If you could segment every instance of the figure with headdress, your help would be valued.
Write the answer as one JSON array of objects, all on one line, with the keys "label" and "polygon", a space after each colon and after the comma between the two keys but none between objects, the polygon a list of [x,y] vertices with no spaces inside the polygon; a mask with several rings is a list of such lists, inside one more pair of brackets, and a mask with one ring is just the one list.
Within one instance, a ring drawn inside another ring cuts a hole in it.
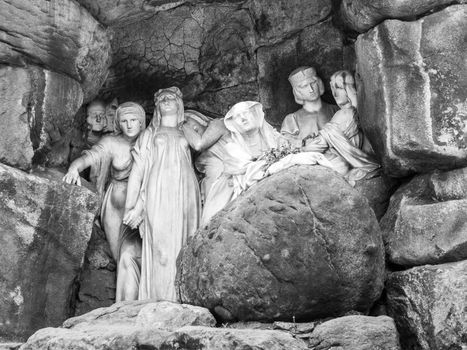
[{"label": "figure with headdress", "polygon": [[[358,124],[356,105],[356,91],[353,76],[347,71],[336,72],[331,78],[331,87],[335,100],[341,109],[337,110],[333,107],[322,102],[319,97],[322,92],[322,82],[312,67],[301,67],[291,73],[289,77],[297,103],[303,104],[303,108],[285,118],[282,125],[281,131],[283,135],[303,146],[302,150],[306,152],[318,152],[323,154],[329,162],[330,167],[341,174],[352,184],[359,180],[375,173],[380,166],[370,157],[370,147],[363,136]],[[307,113],[314,110],[314,113]]]},{"label": "figure with headdress", "polygon": [[132,300],[136,299],[139,281],[139,263],[138,258],[140,247],[138,238],[127,236],[125,240],[120,236],[127,192],[128,178],[133,164],[131,150],[140,134],[145,128],[145,112],[141,106],[132,102],[127,102],[119,106],[116,112],[115,134],[102,137],[91,149],[84,151],[82,156],[72,162],[63,180],[68,183],[81,185],[79,173],[88,167],[93,166],[100,170],[97,177],[96,186],[99,194],[103,197],[100,215],[100,223],[105,233],[113,257],[118,264],[116,300]]},{"label": "figure with headdress", "polygon": [[177,87],[159,90],[155,95],[155,107],[154,116],[149,126],[141,135],[135,145],[132,152],[134,163],[129,180],[124,223],[133,228],[139,225],[142,241],[141,281],[138,300],[148,299],[178,301],[175,287],[176,267],[176,259],[187,238],[195,232],[198,227],[201,208],[198,182],[192,164],[189,145],[179,127],[184,120],[184,109],[181,92]]}]

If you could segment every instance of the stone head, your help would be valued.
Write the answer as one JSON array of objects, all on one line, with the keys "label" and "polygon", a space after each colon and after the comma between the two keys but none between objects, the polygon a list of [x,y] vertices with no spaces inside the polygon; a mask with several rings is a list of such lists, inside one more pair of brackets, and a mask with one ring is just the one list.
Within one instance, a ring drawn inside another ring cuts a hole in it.
[{"label": "stone head", "polygon": [[185,124],[196,132],[200,135],[202,135],[207,128],[209,124],[212,119],[196,111],[192,110],[186,110],[185,113]]},{"label": "stone head", "polygon": [[289,81],[292,86],[295,99],[296,103],[303,105],[307,101],[316,101],[320,99],[324,92],[324,85],[321,79],[317,76],[316,71],[313,67],[299,67],[292,72],[289,76]]},{"label": "stone head", "polygon": [[337,104],[340,108],[344,108],[357,107],[357,95],[355,85],[355,81],[353,75],[349,71],[343,70],[334,73],[331,77],[330,82],[331,89],[335,100]]},{"label": "stone head", "polygon": [[225,117],[224,122],[227,128],[232,132],[243,134],[248,133],[252,131],[257,130],[261,127],[264,121],[264,114],[262,110],[262,106],[259,102],[249,101],[244,101],[236,104],[228,111]]},{"label": "stone head", "polygon": [[177,114],[177,123],[180,123],[184,121],[184,113],[183,96],[180,90],[176,87],[171,87],[169,88],[161,89],[156,92],[154,96],[155,105],[153,122],[152,122],[154,126],[159,126],[161,118],[166,115],[173,114]]},{"label": "stone head", "polygon": [[115,126],[116,133],[119,134],[123,133],[126,136],[132,139],[136,138],[146,127],[146,115],[144,110],[139,104],[132,102],[127,102],[122,104],[118,107],[116,111]]},{"label": "stone head", "polygon": [[92,131],[99,132],[103,131],[107,124],[107,120],[105,115],[106,109],[105,105],[102,101],[98,100],[94,100],[88,105],[87,110],[87,118],[86,120],[89,126]]}]

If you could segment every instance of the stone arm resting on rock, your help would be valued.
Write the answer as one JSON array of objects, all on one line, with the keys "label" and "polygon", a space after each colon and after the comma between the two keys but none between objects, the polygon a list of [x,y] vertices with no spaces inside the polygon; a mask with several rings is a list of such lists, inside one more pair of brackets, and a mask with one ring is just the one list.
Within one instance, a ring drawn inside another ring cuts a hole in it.
[{"label": "stone arm resting on rock", "polygon": [[63,178],[63,181],[69,184],[73,184],[81,186],[81,182],[79,173],[92,165],[93,165],[93,160],[91,156],[86,153],[72,162],[67,172]]}]

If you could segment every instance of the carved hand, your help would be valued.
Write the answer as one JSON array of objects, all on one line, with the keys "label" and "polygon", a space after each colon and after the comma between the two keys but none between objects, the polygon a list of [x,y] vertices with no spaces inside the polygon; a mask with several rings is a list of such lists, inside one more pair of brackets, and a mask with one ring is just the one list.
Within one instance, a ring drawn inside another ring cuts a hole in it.
[{"label": "carved hand", "polygon": [[80,176],[78,170],[74,168],[70,167],[70,168],[65,176],[64,176],[62,180],[67,183],[70,184],[75,184],[79,186],[81,186]]},{"label": "carved hand", "polygon": [[136,207],[128,211],[128,213],[124,216],[123,221],[124,224],[132,228],[132,229],[136,229],[141,223],[143,219],[142,214],[142,210],[138,207],[140,206],[136,206]]}]

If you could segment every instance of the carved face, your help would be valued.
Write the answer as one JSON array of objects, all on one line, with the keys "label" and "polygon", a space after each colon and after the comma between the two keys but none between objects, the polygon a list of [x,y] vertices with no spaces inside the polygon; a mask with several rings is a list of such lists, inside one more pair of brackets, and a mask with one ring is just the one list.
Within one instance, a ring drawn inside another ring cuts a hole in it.
[{"label": "carved face", "polygon": [[133,114],[126,114],[119,117],[119,126],[122,131],[124,135],[130,138],[134,138],[138,136],[141,131],[142,127],[141,123],[137,116]]},{"label": "carved face", "polygon": [[342,87],[335,86],[331,86],[333,96],[338,106],[342,108],[344,106],[350,103],[346,90]]},{"label": "carved face", "polygon": [[176,96],[171,94],[163,94],[158,100],[159,107],[162,115],[167,114],[176,113],[178,109],[177,103]]},{"label": "carved face", "polygon": [[99,132],[103,130],[106,126],[107,124],[107,120],[105,116],[105,106],[100,104],[92,104],[92,105],[88,107],[87,113],[87,117],[86,121],[90,126],[93,132],[94,131]]},{"label": "carved face", "polygon": [[305,101],[314,101],[318,100],[321,96],[319,86],[319,78],[315,77],[309,80],[305,80],[295,85],[294,86],[294,93],[298,95],[299,99]]},{"label": "carved face", "polygon": [[253,130],[258,129],[258,127],[255,112],[253,108],[248,109],[239,111],[232,116],[232,121],[235,127],[240,134],[246,133]]}]

